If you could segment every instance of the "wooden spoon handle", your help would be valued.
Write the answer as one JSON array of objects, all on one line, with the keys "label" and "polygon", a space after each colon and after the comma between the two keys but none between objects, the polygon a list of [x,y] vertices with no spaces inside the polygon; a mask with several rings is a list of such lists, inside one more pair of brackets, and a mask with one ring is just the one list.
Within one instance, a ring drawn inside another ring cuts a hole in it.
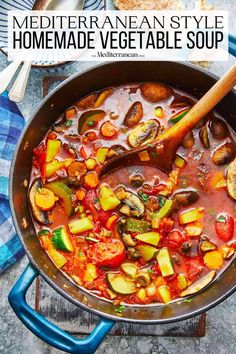
[{"label": "wooden spoon handle", "polygon": [[190,110],[182,119],[162,134],[158,136],[157,141],[164,140],[174,139],[174,144],[179,144],[187,133],[193,129],[195,125],[213,109],[221,100],[236,84],[236,64],[234,64],[226,74],[204,95]]}]

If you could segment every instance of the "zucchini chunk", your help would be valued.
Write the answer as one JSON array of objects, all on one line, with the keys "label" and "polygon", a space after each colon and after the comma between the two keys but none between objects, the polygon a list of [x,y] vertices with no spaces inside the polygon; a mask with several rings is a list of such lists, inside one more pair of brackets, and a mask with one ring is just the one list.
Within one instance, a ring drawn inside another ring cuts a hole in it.
[{"label": "zucchini chunk", "polygon": [[160,236],[158,232],[147,232],[149,233],[138,234],[135,238],[140,241],[156,246],[158,245],[160,238]]},{"label": "zucchini chunk", "polygon": [[73,252],[74,249],[69,236],[64,226],[62,226],[52,231],[52,242],[56,249],[59,250],[70,252]]},{"label": "zucchini chunk", "polygon": [[157,260],[163,277],[169,276],[174,274],[174,270],[172,265],[170,256],[167,248],[161,248],[157,255]]},{"label": "zucchini chunk", "polygon": [[71,233],[73,234],[77,234],[90,230],[94,229],[93,228],[93,224],[90,218],[84,217],[86,218],[78,219],[80,220],[75,220],[71,221],[68,225]]},{"label": "zucchini chunk", "polygon": [[115,273],[108,273],[107,276],[107,280],[111,290],[118,294],[123,295],[127,295],[135,293],[137,290],[135,283],[131,280],[127,278],[126,279],[123,275]]}]

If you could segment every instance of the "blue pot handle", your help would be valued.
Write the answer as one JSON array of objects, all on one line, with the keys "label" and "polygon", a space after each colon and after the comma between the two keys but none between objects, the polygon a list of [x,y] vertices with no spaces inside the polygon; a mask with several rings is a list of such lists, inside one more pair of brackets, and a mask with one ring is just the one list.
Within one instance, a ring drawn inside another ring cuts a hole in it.
[{"label": "blue pot handle", "polygon": [[39,274],[37,270],[30,264],[29,264],[12,289],[9,294],[9,302],[12,308],[21,321],[25,324],[28,329],[44,341],[53,346],[61,350],[69,353],[78,354],[83,353],[90,354],[94,353],[107,334],[113,326],[115,322],[106,319],[102,319],[90,335],[83,339],[79,339],[67,333],[48,321],[29,306],[26,302],[26,295],[27,291],[34,280]]},{"label": "blue pot handle", "polygon": [[234,56],[236,57],[236,36],[231,34],[230,33],[228,37],[229,43],[229,53]]}]

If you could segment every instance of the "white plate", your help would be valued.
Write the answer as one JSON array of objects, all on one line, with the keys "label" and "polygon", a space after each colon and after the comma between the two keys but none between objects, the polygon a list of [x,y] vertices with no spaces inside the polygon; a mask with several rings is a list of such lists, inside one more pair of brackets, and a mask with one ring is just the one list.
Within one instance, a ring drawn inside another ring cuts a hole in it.
[{"label": "white plate", "polygon": [[[35,0],[0,0],[0,48],[3,53],[7,55],[7,12],[10,10],[31,10],[34,4]],[[104,0],[84,0],[84,10],[104,10]],[[36,61],[32,63],[34,67],[42,68],[53,67],[65,64],[65,62],[50,62]]]}]

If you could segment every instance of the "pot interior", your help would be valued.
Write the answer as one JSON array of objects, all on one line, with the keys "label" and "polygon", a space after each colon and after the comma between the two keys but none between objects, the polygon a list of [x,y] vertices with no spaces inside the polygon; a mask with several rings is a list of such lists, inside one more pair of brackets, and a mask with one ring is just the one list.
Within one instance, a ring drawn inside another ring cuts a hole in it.
[{"label": "pot interior", "polygon": [[[48,96],[43,101],[39,108],[27,125],[17,149],[12,165],[10,190],[11,196],[11,205],[15,226],[30,260],[49,283],[60,293],[75,304],[83,307],[96,314],[118,320],[152,323],[167,323],[190,317],[206,310],[220,302],[236,289],[236,273],[235,269],[236,261],[233,261],[225,271],[211,286],[194,297],[191,302],[174,302],[166,306],[161,305],[127,306],[122,316],[117,316],[111,303],[97,298],[79,288],[64,276],[51,261],[40,245],[35,233],[28,206],[27,191],[23,184],[24,179],[28,180],[30,175],[33,149],[38,145],[51,125],[66,108],[85,95],[97,90],[110,86],[147,81],[157,81],[165,83],[187,92],[199,98],[215,83],[216,79],[193,66],[174,62],[118,62],[102,65],[75,75],[62,84]],[[218,113],[227,120],[234,130],[236,130],[236,93],[230,92],[217,107]],[[26,230],[21,223],[24,217],[29,225]]]}]

